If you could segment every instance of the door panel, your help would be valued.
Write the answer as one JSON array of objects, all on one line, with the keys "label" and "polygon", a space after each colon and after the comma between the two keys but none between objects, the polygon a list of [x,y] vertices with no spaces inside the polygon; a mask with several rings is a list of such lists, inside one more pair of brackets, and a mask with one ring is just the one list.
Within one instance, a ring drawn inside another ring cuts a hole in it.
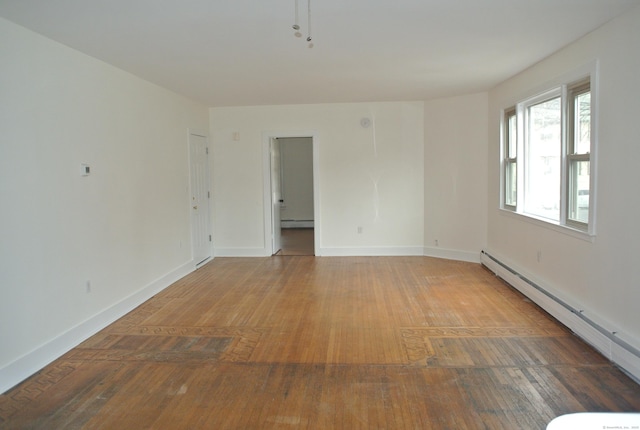
[{"label": "door panel", "polygon": [[198,265],[211,257],[210,215],[209,204],[209,169],[208,158],[207,137],[195,134],[189,134],[190,158],[191,217],[192,231],[192,252],[194,262]]},{"label": "door panel", "polygon": [[270,143],[271,163],[271,185],[272,219],[272,254],[276,254],[281,248],[281,220],[282,194],[281,190],[280,145],[277,138],[273,138]]}]

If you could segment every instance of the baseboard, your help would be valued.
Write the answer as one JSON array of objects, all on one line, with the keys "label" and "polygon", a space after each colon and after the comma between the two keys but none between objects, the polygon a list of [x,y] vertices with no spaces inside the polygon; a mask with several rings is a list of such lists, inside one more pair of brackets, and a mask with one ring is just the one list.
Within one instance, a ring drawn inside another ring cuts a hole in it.
[{"label": "baseboard", "polygon": [[314,220],[284,220],[282,221],[281,222],[281,228],[314,228]]},{"label": "baseboard", "polygon": [[640,348],[629,341],[625,341],[625,333],[605,328],[571,304],[555,296],[549,292],[550,288],[544,286],[540,282],[522,274],[522,270],[509,266],[499,259],[483,251],[481,255],[481,263],[510,285],[529,298],[564,325],[592,346],[607,358],[618,366],[638,382],[640,382]]},{"label": "baseboard", "polygon": [[[400,246],[396,247],[324,247],[319,249],[318,256],[425,256],[477,263],[480,263],[480,254],[475,252],[452,250],[438,247],[428,248],[430,247],[408,246]],[[269,251],[263,248],[215,248],[215,257],[263,257],[272,255]]]},{"label": "baseboard", "polygon": [[422,247],[414,247],[408,246],[406,247],[372,247],[368,248],[350,247],[320,248],[320,255],[325,256],[423,256]]},{"label": "baseboard", "polygon": [[477,263],[480,263],[480,253],[476,252],[463,251],[447,249],[439,247],[425,247],[423,253],[424,256],[434,257],[438,258],[461,261]]},{"label": "baseboard", "polygon": [[271,251],[265,248],[239,248],[215,248],[214,252],[216,257],[259,257],[272,256]]},{"label": "baseboard", "polygon": [[88,338],[123,316],[175,282],[195,270],[194,263],[190,261],[164,275],[128,297],[65,332],[38,348],[0,369],[0,393],[3,393],[43,368]]}]

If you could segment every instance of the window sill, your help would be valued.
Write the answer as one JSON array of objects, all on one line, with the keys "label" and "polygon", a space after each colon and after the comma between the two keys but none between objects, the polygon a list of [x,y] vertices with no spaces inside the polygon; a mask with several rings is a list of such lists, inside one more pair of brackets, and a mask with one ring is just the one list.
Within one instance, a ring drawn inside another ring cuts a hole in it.
[{"label": "window sill", "polygon": [[595,233],[591,233],[569,226],[560,224],[556,222],[547,219],[534,217],[534,216],[516,212],[506,209],[500,208],[500,213],[505,216],[532,224],[537,226],[543,228],[558,232],[578,239],[593,243],[596,237]]}]

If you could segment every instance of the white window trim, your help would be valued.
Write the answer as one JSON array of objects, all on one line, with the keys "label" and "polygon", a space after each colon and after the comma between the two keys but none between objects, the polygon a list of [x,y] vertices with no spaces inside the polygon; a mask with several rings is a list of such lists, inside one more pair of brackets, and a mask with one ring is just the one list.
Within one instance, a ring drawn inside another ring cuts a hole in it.
[{"label": "white window trim", "polygon": [[[518,197],[518,208],[516,212],[536,218],[546,220],[552,223],[557,223],[562,224],[562,217],[559,215],[559,221],[539,216],[527,211],[525,206],[526,194],[529,189],[529,185],[528,170],[525,164],[529,158],[529,108],[556,98],[561,98],[561,115],[564,120],[564,92],[562,87],[556,87],[538,95],[530,98],[518,103],[517,108],[517,114],[522,120],[522,134],[518,136],[518,145],[521,146],[522,162],[521,169],[523,174],[521,192]],[[560,202],[562,203],[563,178],[564,167],[562,164],[562,157],[565,148],[564,144],[565,140],[564,135],[561,139],[560,156],[560,167],[561,183],[557,185],[560,187]],[[562,129],[565,129],[564,124],[562,124]]]},{"label": "white window trim", "polygon": [[[509,163],[515,163],[516,167],[516,176],[521,173],[519,168],[518,170],[518,160],[520,152],[520,148],[516,148],[516,157],[509,157],[508,141],[509,137],[505,132],[507,128],[507,114],[512,113],[516,118],[516,134],[520,132],[521,128],[520,124],[518,123],[519,119],[516,107],[513,106],[502,110],[500,125],[501,148],[500,153],[501,186],[500,187],[500,207],[505,210],[515,212],[518,205],[516,200],[516,204],[517,205],[507,204],[506,193],[507,189],[506,166]],[[516,187],[516,199],[520,196]],[[519,137],[516,137],[516,145],[520,141]],[[519,180],[516,180],[516,184],[518,184]]]},{"label": "white window trim", "polygon": [[[562,233],[580,239],[593,242],[596,236],[597,180],[597,152],[599,132],[598,122],[599,112],[599,63],[597,59],[590,63],[571,72],[550,81],[509,104],[500,113],[500,190],[499,209],[503,215]],[[563,133],[561,159],[561,197],[560,220],[556,221],[529,214],[524,212],[524,175],[522,162],[524,161],[524,119],[523,110],[537,102],[552,98],[554,94],[562,94]],[[589,217],[586,229],[582,229],[580,223],[575,223],[567,219],[568,163],[567,144],[567,88],[579,81],[589,79],[591,96],[591,118],[590,175]],[[517,168],[518,183],[517,194],[517,208],[505,204],[505,113],[515,107],[517,116],[518,149],[517,147],[518,160],[522,163]]]},{"label": "white window trim", "polygon": [[[562,219],[564,224],[590,233],[592,224],[591,219],[595,211],[591,209],[592,199],[592,191],[595,187],[594,178],[595,172],[591,164],[592,160],[592,151],[595,150],[594,146],[595,135],[594,137],[593,125],[595,121],[594,95],[591,76],[589,82],[589,91],[591,95],[590,123],[592,127],[590,139],[590,150],[588,154],[581,154],[569,153],[569,150],[575,148],[565,148],[562,155],[562,159],[564,170],[562,192],[566,194],[563,196]],[[568,192],[570,188],[571,161],[589,161],[590,165],[590,203],[589,218],[586,223],[570,219],[568,215],[569,199]],[[565,137],[566,145],[573,143],[575,146],[575,113],[571,107],[574,100],[576,85],[565,87],[566,100],[564,116],[565,120]],[[583,79],[582,82],[576,82],[578,88],[587,80]],[[571,138],[567,138],[570,134]],[[568,99],[571,95],[571,100]]]}]

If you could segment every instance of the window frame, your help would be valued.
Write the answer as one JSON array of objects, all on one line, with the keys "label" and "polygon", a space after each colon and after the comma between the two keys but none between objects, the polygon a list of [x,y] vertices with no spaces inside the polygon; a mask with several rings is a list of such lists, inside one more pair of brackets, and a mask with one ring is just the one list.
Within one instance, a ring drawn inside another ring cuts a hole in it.
[{"label": "window frame", "polygon": [[[518,181],[517,177],[518,173],[517,162],[519,150],[518,143],[520,140],[518,137],[518,132],[520,128],[518,125],[518,117],[516,107],[514,106],[504,110],[502,117],[503,142],[502,173],[504,180],[504,185],[501,190],[502,202],[501,204],[503,208],[515,212],[517,207],[518,189]],[[508,183],[509,179],[509,167],[514,166],[516,170],[515,199],[506,197],[510,190]],[[510,120],[513,117],[515,124],[512,124]],[[516,141],[512,143],[511,138],[515,137]],[[510,129],[515,125],[515,130]],[[515,146],[513,154],[511,150]],[[511,203],[514,199],[515,203]]]},{"label": "window frame", "polygon": [[[585,231],[589,231],[589,222],[591,218],[591,201],[589,201],[589,209],[587,223],[571,217],[571,209],[573,205],[574,167],[577,163],[588,162],[589,166],[590,179],[592,174],[591,167],[591,150],[593,146],[593,98],[590,102],[590,149],[585,153],[578,153],[576,150],[576,119],[575,102],[577,97],[588,92],[592,95],[590,79],[584,79],[567,86],[567,113],[566,117],[567,147],[565,158],[566,186],[563,187],[567,194],[564,204],[565,208],[565,220],[566,224],[574,228]],[[589,192],[593,188],[590,180],[589,186]],[[591,200],[591,191],[589,194],[589,200]]]},{"label": "window frame", "polygon": [[[530,119],[530,110],[534,107],[559,98],[560,100],[560,121],[561,133],[558,151],[558,165],[560,169],[559,176],[563,177],[562,159],[564,139],[562,135],[564,129],[562,122],[564,117],[563,110],[563,95],[562,88],[553,88],[543,93],[525,100],[519,103],[519,108],[523,121],[523,132],[521,138],[523,143],[522,160],[523,180],[522,187],[523,195],[522,204],[519,210],[524,215],[556,223],[560,222],[562,218],[560,212],[557,220],[549,217],[531,212],[527,207],[527,193],[531,190],[529,165],[531,141],[529,132],[531,128]],[[558,192],[559,198],[558,207],[561,213],[562,201],[562,185],[560,180],[558,183]]]},{"label": "window frame", "polygon": [[[597,78],[598,62],[596,61],[578,70],[541,86],[539,90],[508,104],[501,110],[500,129],[500,208],[503,213],[554,230],[587,240],[594,240],[596,233],[595,225],[596,217],[596,172],[598,95]],[[529,107],[553,98],[559,95],[561,99],[561,131],[560,176],[559,185],[560,189],[559,220],[541,217],[525,211],[526,190],[527,135],[527,123],[526,112]],[[575,117],[574,107],[570,106],[581,93],[590,92],[590,139],[588,152],[579,154],[574,151]],[[572,172],[584,161],[589,162],[588,221],[584,222],[577,219],[572,219],[571,204],[576,203],[572,198]],[[516,164],[516,205],[509,204],[507,197],[508,187],[508,168],[514,160]],[[516,157],[509,157],[509,118],[515,111],[517,132]]]}]

